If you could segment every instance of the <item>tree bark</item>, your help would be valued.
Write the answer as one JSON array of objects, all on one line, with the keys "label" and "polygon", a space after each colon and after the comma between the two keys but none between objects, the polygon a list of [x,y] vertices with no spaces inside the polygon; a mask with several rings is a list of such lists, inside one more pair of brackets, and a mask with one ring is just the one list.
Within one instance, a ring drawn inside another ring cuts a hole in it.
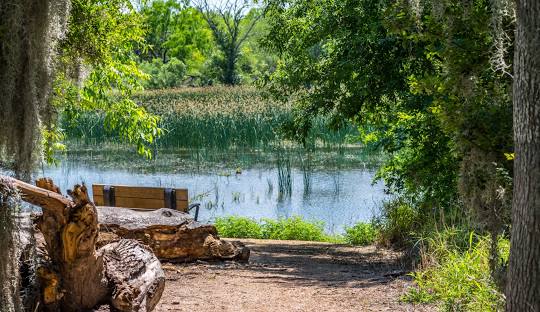
[{"label": "tree bark", "polygon": [[514,189],[512,217],[511,248],[508,277],[506,310],[519,312],[530,311],[540,311],[540,0],[518,0],[517,5],[517,24],[514,63],[514,86],[513,90],[515,155],[514,166]]},{"label": "tree bark", "polygon": [[230,242],[219,239],[215,226],[208,224],[202,224],[195,221],[188,214],[166,208],[153,211],[136,211],[115,207],[97,207],[100,223],[100,236],[98,244],[120,238],[135,239],[150,247],[159,259],[169,262],[187,262],[199,260],[216,261],[227,260],[248,261],[250,252],[248,248],[239,242]]},{"label": "tree bark", "polygon": [[98,232],[98,214],[95,206],[89,201],[85,186],[76,185],[70,194],[72,200],[62,196],[51,180],[43,179],[37,181],[38,187],[11,178],[3,178],[17,188],[22,194],[22,199],[43,209],[43,214],[36,220],[37,226],[43,236],[47,260],[46,264],[36,269],[42,290],[41,307],[46,311],[83,311],[95,308],[100,304],[110,304],[119,311],[151,311],[160,299],[164,287],[165,279],[159,261],[150,250],[133,240],[119,240],[96,251]]}]

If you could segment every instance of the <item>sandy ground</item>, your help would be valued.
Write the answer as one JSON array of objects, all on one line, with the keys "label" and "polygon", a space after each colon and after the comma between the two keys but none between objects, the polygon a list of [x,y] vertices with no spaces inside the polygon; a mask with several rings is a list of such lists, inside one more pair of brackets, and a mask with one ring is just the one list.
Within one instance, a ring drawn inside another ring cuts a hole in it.
[{"label": "sandy ground", "polygon": [[155,311],[199,311],[203,312],[232,311],[238,312],[245,311],[316,311],[320,312],[345,311],[435,311],[431,306],[415,306],[398,302],[399,298],[411,284],[400,258],[401,254],[374,247],[351,247],[322,243],[287,241],[255,240],[240,240],[252,249],[249,263],[244,264],[231,262],[217,263],[173,264],[164,264],[167,279],[166,286],[162,299]]}]

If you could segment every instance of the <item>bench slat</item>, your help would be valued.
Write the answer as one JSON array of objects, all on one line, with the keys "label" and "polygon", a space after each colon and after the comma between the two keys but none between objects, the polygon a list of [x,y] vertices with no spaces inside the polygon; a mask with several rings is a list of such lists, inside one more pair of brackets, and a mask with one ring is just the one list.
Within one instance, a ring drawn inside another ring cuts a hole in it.
[{"label": "bench slat", "polygon": [[[109,185],[114,187],[114,205],[117,207],[147,209],[152,210],[154,209],[165,208],[165,188],[131,186],[119,185]],[[182,211],[187,212],[189,204],[188,199],[188,189],[175,189],[176,201],[176,209]],[[105,204],[103,194],[104,184],[95,184],[92,186],[93,194],[93,199],[96,206],[104,206]]]},{"label": "bench slat", "polygon": [[[157,199],[164,200],[164,188],[152,187],[147,187],[116,185],[110,185],[115,187],[115,191],[116,197],[138,198]],[[175,189],[176,195],[177,200],[188,200],[188,189]],[[103,196],[103,189],[104,185],[100,184],[94,184],[92,187],[94,196]]]},{"label": "bench slat", "polygon": [[[128,198],[124,197],[120,197],[116,196],[115,199],[115,204],[117,207],[136,208],[151,209],[155,209],[164,208],[164,200],[148,199]],[[176,200],[176,206],[177,210],[183,211],[187,211],[188,205],[188,201]],[[103,196],[94,195],[94,202],[96,206],[105,206]]]}]

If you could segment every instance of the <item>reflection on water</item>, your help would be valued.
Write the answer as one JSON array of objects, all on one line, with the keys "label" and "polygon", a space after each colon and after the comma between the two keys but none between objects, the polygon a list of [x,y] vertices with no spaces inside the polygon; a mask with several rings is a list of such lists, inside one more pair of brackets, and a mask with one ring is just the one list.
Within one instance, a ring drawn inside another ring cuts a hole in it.
[{"label": "reflection on water", "polygon": [[[127,156],[104,159],[103,154],[75,153],[64,159],[58,167],[49,167],[39,173],[52,178],[64,192],[75,184],[84,182],[88,185],[96,183],[187,188],[192,201],[201,203],[200,221],[211,222],[215,217],[233,215],[252,217],[256,219],[289,217],[297,215],[309,220],[325,221],[328,233],[341,233],[344,226],[351,225],[358,221],[367,221],[376,212],[385,196],[382,184],[372,185],[373,170],[358,165],[361,169],[355,169],[350,166],[311,166],[307,172],[304,166],[289,165],[287,173],[290,185],[290,194],[280,193],[280,178],[283,174],[283,168],[267,163],[257,162],[249,164],[241,163],[249,168],[235,168],[233,164],[227,167],[214,165],[214,170],[195,170],[190,166],[178,166],[179,163],[188,162],[179,154],[170,154],[160,157],[161,161],[158,169],[155,165],[144,167],[134,159],[133,163],[117,160]],[[213,167],[206,164],[206,168]]]}]

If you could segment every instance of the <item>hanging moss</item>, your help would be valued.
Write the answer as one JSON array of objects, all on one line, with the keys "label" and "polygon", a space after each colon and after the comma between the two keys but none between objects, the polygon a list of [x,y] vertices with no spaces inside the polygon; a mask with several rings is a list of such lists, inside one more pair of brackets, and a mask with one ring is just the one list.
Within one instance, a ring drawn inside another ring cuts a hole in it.
[{"label": "hanging moss", "polygon": [[2,281],[0,292],[0,301],[1,305],[0,310],[2,312],[21,311],[22,302],[19,295],[20,284],[19,283],[18,272],[19,268],[18,257],[19,252],[17,244],[18,240],[18,236],[17,225],[13,217],[13,213],[18,209],[19,203],[19,196],[17,190],[7,181],[0,178],[0,250],[2,250],[2,257],[0,257],[0,281]]},{"label": "hanging moss", "polygon": [[[51,110],[49,103],[56,53],[56,42],[64,35],[69,11],[69,0],[1,0],[0,6],[0,169],[8,169],[18,176],[28,180],[41,151],[41,125],[46,123]],[[18,209],[19,198],[16,190],[6,181],[0,179],[0,249],[2,253],[0,260],[0,312],[22,311],[22,302],[20,296],[19,260],[20,246],[19,233],[14,216]]]},{"label": "hanging moss", "polygon": [[28,178],[32,168],[39,156],[41,148],[40,131],[44,116],[50,115],[49,97],[50,93],[55,61],[56,42],[64,35],[69,11],[69,0],[50,0],[46,1],[30,0],[2,0],[0,4],[0,95],[0,120],[3,124],[0,128],[0,164],[12,170],[19,176]]}]

